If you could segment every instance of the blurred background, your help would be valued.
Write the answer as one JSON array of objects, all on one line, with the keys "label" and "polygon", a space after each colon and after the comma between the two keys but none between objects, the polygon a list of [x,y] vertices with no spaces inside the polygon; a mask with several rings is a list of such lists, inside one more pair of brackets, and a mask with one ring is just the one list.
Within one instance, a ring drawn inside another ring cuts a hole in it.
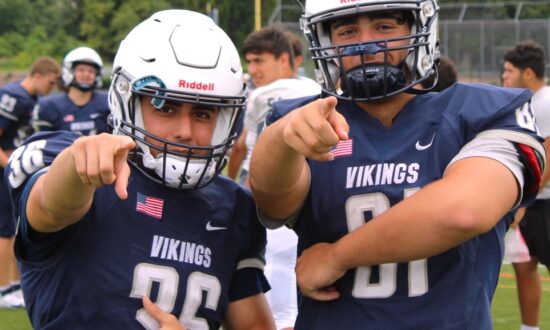
[{"label": "blurred background", "polygon": [[[106,65],[104,80],[109,80],[110,64],[122,37],[136,24],[156,11],[171,8],[183,8],[202,12],[211,16],[230,36],[239,48],[247,34],[260,27],[271,24],[280,24],[302,35],[298,23],[302,8],[293,0],[248,0],[244,1],[226,0],[145,0],[135,1],[113,0],[0,0],[0,84],[20,78],[36,56],[49,55],[60,61],[69,50],[81,45],[86,45],[98,51]],[[441,52],[456,63],[461,81],[481,81],[500,85],[500,73],[503,53],[519,41],[533,39],[545,47],[547,55],[550,56],[550,0],[538,1],[497,1],[487,0],[480,2],[440,0],[441,9],[439,17],[439,37],[441,41]],[[313,64],[310,60],[305,62],[303,72],[313,78]],[[110,86],[106,81],[102,86]]]}]

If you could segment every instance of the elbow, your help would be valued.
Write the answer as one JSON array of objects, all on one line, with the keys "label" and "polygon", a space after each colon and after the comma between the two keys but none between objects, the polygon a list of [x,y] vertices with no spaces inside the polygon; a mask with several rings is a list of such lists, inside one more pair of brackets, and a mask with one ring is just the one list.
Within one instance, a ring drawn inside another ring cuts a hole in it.
[{"label": "elbow", "polygon": [[449,213],[453,215],[448,220],[449,229],[466,239],[481,235],[491,230],[500,219],[502,217],[495,214],[486,214],[486,212],[474,210],[462,207],[457,209],[453,213]]}]

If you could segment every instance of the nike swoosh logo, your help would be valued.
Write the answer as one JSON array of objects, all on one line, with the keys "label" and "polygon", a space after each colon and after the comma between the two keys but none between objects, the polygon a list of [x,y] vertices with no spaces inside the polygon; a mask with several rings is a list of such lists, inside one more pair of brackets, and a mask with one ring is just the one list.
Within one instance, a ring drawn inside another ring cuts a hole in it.
[{"label": "nike swoosh logo", "polygon": [[432,137],[430,142],[426,145],[422,145],[421,146],[420,141],[417,141],[415,146],[417,150],[421,151],[430,148],[433,143],[434,139],[436,134],[434,133]]},{"label": "nike swoosh logo", "polygon": [[102,114],[96,113],[92,113],[94,114],[90,114],[90,118],[93,119],[97,118]]},{"label": "nike swoosh logo", "polygon": [[210,221],[208,221],[206,225],[206,230],[208,231],[212,231],[223,230],[227,229],[227,227],[215,226],[212,225]]}]

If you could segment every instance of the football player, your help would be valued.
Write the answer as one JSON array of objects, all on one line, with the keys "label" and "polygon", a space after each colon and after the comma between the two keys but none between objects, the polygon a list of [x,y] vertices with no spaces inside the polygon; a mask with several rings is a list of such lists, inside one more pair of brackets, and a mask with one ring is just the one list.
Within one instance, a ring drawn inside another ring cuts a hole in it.
[{"label": "football player", "polygon": [[[541,308],[542,287],[538,264],[545,265],[550,273],[550,215],[547,211],[550,207],[550,186],[547,182],[550,178],[550,172],[548,168],[543,174],[541,188],[534,203],[528,207],[519,209],[515,217],[512,227],[519,228],[529,250],[530,260],[525,262],[512,262],[516,277],[522,323],[521,330],[539,330],[539,316]],[[545,144],[547,155],[550,150],[550,113],[548,109],[550,105],[550,87],[546,83],[546,59],[544,47],[532,41],[526,41],[517,44],[505,53],[503,67],[502,79],[504,87],[529,88],[534,94],[532,100],[533,107],[541,135],[545,138]]]},{"label": "football player", "polygon": [[529,90],[512,90],[480,84],[456,84],[439,93],[430,93],[418,84],[436,71],[438,2],[434,0],[402,1],[359,0],[355,1],[306,1],[303,26],[323,87],[324,96],[276,103],[268,120],[271,124],[262,132],[254,149],[250,169],[250,183],[264,224],[271,227],[290,225],[298,235],[297,281],[302,293],[295,329],[492,329],[490,304],[496,287],[503,254],[503,238],[517,207],[531,202],[536,195],[545,163],[543,146],[534,123]]},{"label": "football player", "polygon": [[19,276],[13,251],[13,240],[16,230],[11,204],[6,185],[3,180],[3,174],[10,155],[13,150],[21,145],[22,141],[32,133],[32,129],[29,123],[34,106],[40,96],[49,94],[56,87],[61,71],[58,63],[52,57],[40,57],[34,61],[27,76],[21,81],[6,84],[0,88],[0,172],[2,179],[0,179],[0,308],[5,307],[11,308],[24,307],[24,302],[19,281]]},{"label": "football player", "polygon": [[270,288],[263,274],[266,235],[255,214],[255,205],[249,192],[231,180],[218,175],[225,165],[225,156],[236,136],[236,125],[246,101],[246,89],[242,80],[242,68],[237,50],[227,35],[208,16],[185,10],[169,10],[156,13],[135,27],[121,43],[113,64],[113,77],[109,92],[113,133],[88,136],[63,131],[38,133],[13,154],[7,175],[20,222],[15,248],[21,267],[23,288],[33,328],[157,329],[161,320],[144,310],[145,296],[163,311],[172,314],[188,329],[218,329],[223,322],[230,329],[274,329],[274,323],[263,293]]},{"label": "football player", "polygon": [[70,51],[64,58],[62,68],[62,82],[66,92],[50,96],[40,100],[34,110],[32,122],[33,128],[37,131],[48,131],[65,130],[87,135],[92,135],[107,132],[107,118],[110,112],[106,92],[98,90],[102,83],[102,77],[103,63],[96,51],[88,47],[79,47]]},{"label": "football player", "polygon": [[[245,56],[252,79],[258,80],[257,87],[250,94],[247,105],[244,123],[245,130],[243,131],[247,153],[242,165],[240,179],[247,186],[247,176],[251,155],[258,136],[263,128],[266,116],[271,110],[273,102],[284,99],[288,99],[319,94],[322,90],[319,84],[309,79],[301,79],[297,76],[296,67],[293,58],[294,48],[287,31],[274,27],[266,27],[250,34],[247,38],[241,51]],[[296,282],[294,269],[295,265],[297,237],[291,230],[285,227],[267,231],[266,264],[265,273],[273,289],[266,294],[278,329],[293,329],[297,312],[297,305]],[[277,54],[277,48],[282,54]]]}]

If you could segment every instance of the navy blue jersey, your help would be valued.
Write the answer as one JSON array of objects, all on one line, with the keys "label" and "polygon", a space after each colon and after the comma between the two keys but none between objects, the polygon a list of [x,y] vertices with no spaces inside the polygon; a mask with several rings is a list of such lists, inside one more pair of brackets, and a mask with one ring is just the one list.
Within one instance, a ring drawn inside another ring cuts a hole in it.
[{"label": "navy blue jersey", "polygon": [[66,93],[49,96],[40,99],[35,109],[32,120],[32,125],[36,131],[50,131],[63,130],[75,132],[84,135],[93,135],[107,132],[107,118],[110,112],[107,93],[103,91],[94,91],[91,100],[83,106],[76,106]]},{"label": "navy blue jersey", "polygon": [[29,122],[37,99],[21,86],[20,82],[14,82],[6,85],[0,88],[0,127],[3,131],[0,137],[0,147],[4,150],[11,150],[17,148],[25,138],[29,136],[32,132]]},{"label": "navy blue jersey", "polygon": [[[352,102],[339,100],[336,108],[346,119],[350,127],[349,140],[334,149],[335,159],[329,162],[308,161],[311,171],[311,187],[305,203],[293,228],[299,236],[299,252],[319,242],[335,242],[340,238],[435,180],[440,179],[453,157],[481,131],[514,132],[513,136],[526,136],[535,145],[542,140],[536,132],[529,103],[531,93],[526,90],[513,90],[480,85],[457,84],[440,93],[431,93],[414,97],[395,118],[391,128],[387,128]],[[411,262],[360,267],[349,271],[335,283],[342,297],[334,301],[322,302],[301,296],[296,329],[488,329],[492,328],[490,303],[496,287],[503,254],[503,237],[512,218],[510,212],[491,230],[437,256]],[[301,104],[308,103],[312,98],[276,103],[268,124]],[[523,203],[532,200],[535,194],[524,192]]]},{"label": "navy blue jersey", "polygon": [[151,181],[133,168],[129,183],[127,200],[119,200],[112,186],[104,186],[96,190],[92,207],[81,221],[56,233],[42,234],[33,230],[26,221],[24,210],[30,187],[61,150],[71,144],[79,135],[68,132],[40,132],[28,139],[22,148],[16,150],[8,168],[6,179],[10,184],[11,195],[20,221],[15,248],[20,267],[22,284],[29,315],[34,329],[135,329],[147,324],[150,328],[159,327],[143,309],[141,297],[146,294],[163,309],[175,314],[189,329],[218,329],[230,302],[263,292],[269,288],[262,271],[266,235],[256,216],[255,205],[249,193],[230,179],[219,177],[209,185],[199,190],[183,191],[164,187]]}]

